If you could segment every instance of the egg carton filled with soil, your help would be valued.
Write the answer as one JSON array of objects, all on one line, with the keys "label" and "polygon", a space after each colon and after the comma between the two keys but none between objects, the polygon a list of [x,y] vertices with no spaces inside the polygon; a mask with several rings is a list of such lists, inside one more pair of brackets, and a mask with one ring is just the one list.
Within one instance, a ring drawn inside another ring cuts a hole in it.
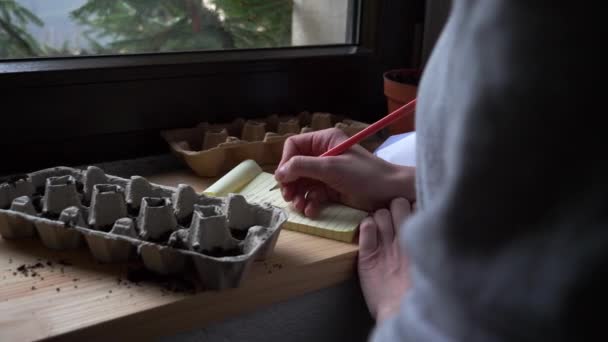
[{"label": "egg carton filled with soil", "polygon": [[0,235],[5,239],[39,238],[46,247],[56,250],[76,249],[85,243],[95,260],[105,263],[130,263],[138,259],[147,270],[163,275],[183,275],[195,273],[204,288],[215,289],[238,287],[254,260],[263,260],[272,252],[287,216],[280,208],[248,203],[243,196],[232,194],[222,198],[197,194],[191,186],[183,185],[173,188],[150,183],[144,178],[136,176],[127,179],[105,174],[99,167],[89,167],[85,170],[63,167],[54,167],[0,181]]}]

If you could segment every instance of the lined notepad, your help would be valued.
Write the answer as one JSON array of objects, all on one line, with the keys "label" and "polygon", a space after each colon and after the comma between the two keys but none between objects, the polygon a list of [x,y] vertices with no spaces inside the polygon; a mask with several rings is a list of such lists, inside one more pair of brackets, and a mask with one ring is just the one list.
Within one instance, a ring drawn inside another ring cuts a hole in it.
[{"label": "lined notepad", "polygon": [[284,228],[342,241],[352,242],[355,236],[357,228],[362,219],[368,216],[366,212],[348,207],[340,204],[327,204],[320,212],[319,216],[313,220],[291,209],[288,203],[283,200],[280,190],[269,191],[276,183],[273,175],[265,172],[251,159],[243,162],[207,189],[205,193],[210,195],[223,196],[229,193],[240,193],[251,203],[267,203],[285,209],[289,215]]}]

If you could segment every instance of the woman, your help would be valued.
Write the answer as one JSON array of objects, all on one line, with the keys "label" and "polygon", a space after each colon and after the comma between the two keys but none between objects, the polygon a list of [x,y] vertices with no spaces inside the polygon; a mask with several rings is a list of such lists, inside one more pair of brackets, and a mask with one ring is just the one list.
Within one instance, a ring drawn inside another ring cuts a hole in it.
[{"label": "woman", "polygon": [[[589,106],[600,101],[598,88],[590,88],[585,77],[600,70],[593,44],[592,16],[601,12],[590,4],[574,8],[561,2],[497,0],[455,0],[451,15],[426,67],[420,86],[417,113],[417,169],[388,164],[357,146],[338,157],[314,158],[346,138],[336,129],[289,138],[276,178],[283,186],[283,197],[308,216],[315,216],[323,202],[331,200],[376,212],[360,224],[359,278],[368,307],[378,323],[373,338],[378,341],[422,341],[583,340],[601,329],[601,318],[589,308],[606,303],[604,271],[608,258],[608,160],[602,139],[604,127]],[[413,216],[410,203],[418,207]]]}]

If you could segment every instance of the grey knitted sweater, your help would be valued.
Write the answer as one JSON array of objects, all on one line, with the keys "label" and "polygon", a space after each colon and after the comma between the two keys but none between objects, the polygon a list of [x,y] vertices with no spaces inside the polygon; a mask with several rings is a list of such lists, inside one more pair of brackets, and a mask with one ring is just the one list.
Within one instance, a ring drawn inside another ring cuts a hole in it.
[{"label": "grey knitted sweater", "polygon": [[[601,332],[605,314],[595,309],[605,309],[608,302],[608,152],[604,139],[608,136],[608,126],[599,124],[599,114],[607,114],[598,83],[589,82],[601,69],[594,57],[606,38],[594,41],[600,28],[592,24],[597,9],[589,2],[565,5],[562,1],[474,0],[455,0],[450,17],[426,67],[420,87],[417,115],[417,186],[419,210],[402,228],[401,243],[411,262],[412,288],[407,292],[398,315],[377,327],[373,335],[374,341],[587,341],[593,333]],[[592,109],[594,103],[605,109]]]}]

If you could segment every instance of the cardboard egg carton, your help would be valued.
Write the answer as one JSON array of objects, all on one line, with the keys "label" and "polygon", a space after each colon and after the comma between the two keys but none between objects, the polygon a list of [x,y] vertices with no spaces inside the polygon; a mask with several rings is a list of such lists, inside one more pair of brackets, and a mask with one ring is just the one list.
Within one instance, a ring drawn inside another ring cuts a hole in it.
[{"label": "cardboard egg carton", "polygon": [[[254,120],[237,119],[228,124],[216,124],[202,123],[192,128],[169,130],[163,131],[161,134],[176,155],[185,161],[194,172],[203,177],[215,177],[233,168],[244,160],[251,159],[260,165],[276,165],[280,161],[284,144],[287,138],[293,135],[335,127],[342,129],[347,135],[352,136],[369,125],[328,113],[315,113],[303,112],[295,116],[283,116],[273,115],[262,119]],[[360,144],[371,151],[382,143],[375,137],[370,137]]]},{"label": "cardboard egg carton", "polygon": [[85,243],[95,259],[105,263],[120,263],[139,259],[148,270],[164,275],[185,275],[195,271],[204,288],[217,289],[238,287],[254,260],[266,258],[273,250],[283,224],[287,217],[283,211],[275,207],[250,204],[241,195],[233,195],[223,198],[197,195],[192,187],[185,185],[172,188],[149,183],[146,179],[136,176],[126,179],[105,174],[100,168],[93,167],[83,170],[64,167],[56,167],[12,178],[0,183],[0,234],[5,239],[39,238],[46,247],[57,250],[74,249]]}]

